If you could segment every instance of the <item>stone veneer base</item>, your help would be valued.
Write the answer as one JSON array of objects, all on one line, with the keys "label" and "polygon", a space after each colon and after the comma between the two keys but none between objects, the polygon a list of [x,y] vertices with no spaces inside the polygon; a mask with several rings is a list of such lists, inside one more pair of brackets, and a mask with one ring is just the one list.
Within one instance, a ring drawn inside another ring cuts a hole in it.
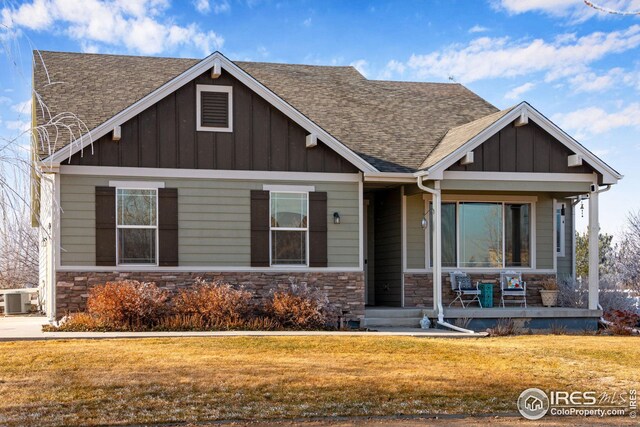
[{"label": "stone veneer base", "polygon": [[57,272],[56,277],[56,304],[58,317],[71,313],[85,310],[87,297],[90,289],[110,281],[131,280],[154,282],[160,287],[173,292],[191,286],[198,278],[223,282],[252,291],[260,298],[266,298],[272,290],[286,287],[292,283],[305,283],[309,286],[324,291],[330,301],[342,314],[345,321],[360,322],[364,317],[364,272],[291,272],[287,273],[253,272],[200,272],[196,273],[184,272],[79,272]]}]

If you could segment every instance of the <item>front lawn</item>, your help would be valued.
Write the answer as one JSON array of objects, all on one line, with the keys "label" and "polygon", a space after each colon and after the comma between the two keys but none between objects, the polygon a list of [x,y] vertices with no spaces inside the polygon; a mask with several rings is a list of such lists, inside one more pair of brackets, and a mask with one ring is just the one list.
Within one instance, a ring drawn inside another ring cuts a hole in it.
[{"label": "front lawn", "polygon": [[26,341],[0,344],[0,425],[46,425],[119,424],[226,419],[259,419],[300,417],[417,414],[468,414],[516,412],[515,402],[521,391],[527,388],[621,392],[640,387],[640,339],[631,337],[555,336],[519,336],[487,339],[432,339],[401,337],[273,337]]}]

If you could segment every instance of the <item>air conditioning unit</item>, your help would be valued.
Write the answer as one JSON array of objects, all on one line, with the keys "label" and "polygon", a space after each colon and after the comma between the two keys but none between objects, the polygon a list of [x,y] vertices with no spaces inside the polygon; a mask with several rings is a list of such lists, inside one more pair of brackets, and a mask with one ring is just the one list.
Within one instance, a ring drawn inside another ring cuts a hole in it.
[{"label": "air conditioning unit", "polygon": [[31,295],[28,293],[21,293],[16,292],[12,293],[5,293],[4,298],[4,311],[5,315],[15,314],[19,314],[28,313],[31,307]]}]

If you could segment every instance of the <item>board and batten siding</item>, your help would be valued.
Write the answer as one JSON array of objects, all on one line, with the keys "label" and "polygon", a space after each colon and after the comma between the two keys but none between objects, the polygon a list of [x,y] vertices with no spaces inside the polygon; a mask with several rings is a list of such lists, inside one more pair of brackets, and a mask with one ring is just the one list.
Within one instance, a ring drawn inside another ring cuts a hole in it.
[{"label": "board and batten siding", "polygon": [[[423,193],[406,196],[405,213],[406,229],[406,249],[407,269],[425,269],[425,236],[421,226],[421,221],[424,214],[424,206]],[[538,197],[536,204],[536,269],[553,269],[554,243],[553,238],[555,215],[552,196],[544,193],[533,194]],[[571,266],[571,236],[569,231],[566,238],[568,246],[566,250],[567,255],[566,259],[570,270]],[[572,226],[567,219],[567,230]],[[561,266],[559,257],[558,266],[560,271]]]},{"label": "board and batten siding", "polygon": [[[328,199],[327,214],[328,266],[351,268],[359,266],[359,188],[357,182],[319,182],[309,183],[274,181],[249,181],[172,178],[168,179],[129,177],[108,177],[68,175],[61,175],[61,265],[66,266],[95,266],[95,186],[109,186],[109,181],[163,181],[166,188],[178,188],[179,232],[179,266],[250,267],[250,190],[262,190],[264,184],[289,185],[314,185],[316,191],[327,191]],[[333,223],[333,212],[340,212],[341,223],[337,225]]]}]

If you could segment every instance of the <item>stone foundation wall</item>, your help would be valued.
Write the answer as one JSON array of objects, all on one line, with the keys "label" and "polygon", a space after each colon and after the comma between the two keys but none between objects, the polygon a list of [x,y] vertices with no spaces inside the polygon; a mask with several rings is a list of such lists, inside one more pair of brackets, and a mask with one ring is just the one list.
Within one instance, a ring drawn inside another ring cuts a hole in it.
[{"label": "stone foundation wall", "polygon": [[223,282],[242,287],[255,293],[258,298],[267,297],[272,290],[286,287],[291,283],[307,283],[308,286],[322,290],[326,293],[331,303],[341,311],[346,321],[358,322],[364,318],[364,273],[360,272],[311,273],[305,272],[280,273],[262,272],[209,272],[205,273],[177,272],[58,272],[56,276],[56,299],[57,315],[61,317],[67,313],[82,311],[86,308],[86,302],[90,288],[110,281],[131,280],[154,282],[160,287],[173,292],[190,286],[199,278]]},{"label": "stone foundation wall", "polygon": [[405,307],[433,308],[433,278],[432,274],[404,274],[404,299]]},{"label": "stone foundation wall", "polygon": [[[405,303],[405,307],[424,307],[431,308],[433,305],[433,277],[431,273],[419,274],[412,273],[404,275]],[[555,277],[555,274],[527,274],[523,273],[522,277],[527,284],[527,305],[533,307],[541,307],[542,303],[540,294],[541,284],[544,280],[550,277]],[[493,294],[493,307],[500,307],[500,295],[499,274],[479,274],[469,273],[472,282],[490,283],[494,283]],[[451,284],[449,274],[443,274],[442,284],[443,300],[443,304],[446,308],[455,298],[455,294],[451,288]],[[517,305],[507,303],[507,305],[512,307]],[[514,298],[506,297],[507,301]],[[459,301],[455,304],[459,307]]]}]

